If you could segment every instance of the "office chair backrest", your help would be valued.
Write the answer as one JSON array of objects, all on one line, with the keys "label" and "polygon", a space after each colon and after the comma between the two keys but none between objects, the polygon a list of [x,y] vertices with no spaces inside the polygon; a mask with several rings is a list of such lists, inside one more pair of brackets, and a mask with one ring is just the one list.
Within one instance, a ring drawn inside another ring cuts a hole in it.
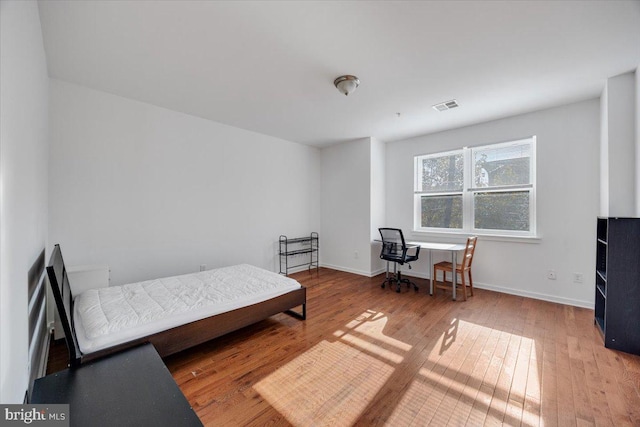
[{"label": "office chair backrest", "polygon": [[405,245],[403,234],[401,229],[395,228],[379,228],[380,235],[383,241],[387,241],[403,245]]},{"label": "office chair backrest", "polygon": [[468,238],[462,262],[462,268],[466,270],[471,268],[471,266],[473,259],[474,252],[477,244],[477,236],[473,236]]},{"label": "office chair backrest", "polygon": [[406,252],[406,246],[402,231],[401,229],[393,228],[379,228],[379,230],[383,243],[381,255],[382,259],[385,255],[394,256],[402,255],[405,250]]}]

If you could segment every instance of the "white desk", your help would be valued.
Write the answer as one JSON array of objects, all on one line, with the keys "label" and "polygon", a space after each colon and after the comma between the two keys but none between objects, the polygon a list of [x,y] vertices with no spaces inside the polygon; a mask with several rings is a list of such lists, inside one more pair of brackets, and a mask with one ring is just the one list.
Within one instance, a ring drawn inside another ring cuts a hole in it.
[{"label": "white desk", "polygon": [[457,275],[455,271],[457,263],[457,252],[465,249],[467,245],[462,244],[434,243],[413,241],[411,242],[407,242],[408,245],[415,245],[420,246],[421,250],[428,250],[428,263],[430,270],[429,274],[430,278],[430,295],[433,295],[434,287],[433,267],[432,252],[433,250],[442,251],[447,251],[451,252],[453,269],[452,280],[452,286],[453,300],[456,300],[456,287]]}]

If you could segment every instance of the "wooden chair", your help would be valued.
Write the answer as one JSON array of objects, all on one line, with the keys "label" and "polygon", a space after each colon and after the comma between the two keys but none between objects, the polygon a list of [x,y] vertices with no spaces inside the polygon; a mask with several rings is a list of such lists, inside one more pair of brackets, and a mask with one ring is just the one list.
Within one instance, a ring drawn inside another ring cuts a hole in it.
[{"label": "wooden chair", "polygon": [[[453,282],[446,282],[446,273],[448,272],[452,274],[460,274],[460,280],[456,282],[457,287],[461,288],[463,292],[463,298],[466,302],[467,296],[467,287],[469,288],[471,297],[473,294],[473,283],[471,270],[472,262],[477,240],[477,236],[473,236],[468,238],[462,261],[462,262],[456,265],[455,273],[453,273],[452,262],[440,262],[434,265],[433,270],[433,281],[435,290],[436,288],[450,290]],[[443,281],[439,284],[437,280],[437,271],[442,271]],[[466,272],[468,276],[468,284],[465,277],[465,276]]]}]

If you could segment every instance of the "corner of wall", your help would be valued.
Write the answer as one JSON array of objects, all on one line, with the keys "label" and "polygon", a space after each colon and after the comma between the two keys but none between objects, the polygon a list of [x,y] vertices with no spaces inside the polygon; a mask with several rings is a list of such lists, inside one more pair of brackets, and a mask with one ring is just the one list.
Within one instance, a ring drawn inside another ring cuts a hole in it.
[{"label": "corner of wall", "polygon": [[600,99],[600,201],[599,216],[608,216],[609,212],[609,178],[608,155],[608,94],[607,83],[606,81]]},{"label": "corner of wall", "polygon": [[368,274],[371,269],[371,260],[369,255],[371,246],[371,138],[361,138],[323,148],[321,152],[321,227],[323,234],[322,254],[321,259],[323,266],[340,270],[355,272],[359,274]]},{"label": "corner of wall", "polygon": [[27,280],[30,267],[41,252],[46,242],[47,226],[47,182],[49,133],[48,108],[48,89],[49,81],[37,2],[4,2],[0,2],[0,51],[2,55],[2,72],[0,76],[0,128],[2,153],[0,168],[2,172],[2,180],[0,238],[0,330],[0,403],[22,403],[30,381],[30,373],[37,368],[29,364],[29,325]]},{"label": "corner of wall", "polygon": [[608,216],[635,216],[637,204],[637,188],[636,184],[638,164],[636,154],[637,137],[636,126],[637,115],[636,106],[637,100],[635,71],[613,76],[607,80],[606,119],[606,138],[608,173]]},{"label": "corner of wall", "polygon": [[[370,160],[370,185],[371,201],[370,214],[371,240],[378,238],[378,228],[385,226],[386,218],[386,181],[385,177],[386,163],[386,144],[372,137],[370,140],[371,145]],[[371,274],[375,275],[384,268],[383,263],[378,254],[379,248],[377,245],[371,245],[371,262],[370,266]]]}]

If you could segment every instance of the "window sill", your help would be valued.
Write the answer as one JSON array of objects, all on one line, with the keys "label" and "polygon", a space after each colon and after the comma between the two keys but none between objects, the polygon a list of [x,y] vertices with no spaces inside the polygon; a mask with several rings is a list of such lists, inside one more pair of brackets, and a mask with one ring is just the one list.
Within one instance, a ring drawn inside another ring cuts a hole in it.
[{"label": "window sill", "polygon": [[497,241],[517,243],[540,244],[543,238],[539,235],[527,236],[503,235],[487,233],[474,233],[463,231],[459,231],[439,232],[412,230],[411,234],[413,238],[432,241],[440,243],[465,243],[467,237],[471,235],[476,235],[479,239],[489,241]]}]

